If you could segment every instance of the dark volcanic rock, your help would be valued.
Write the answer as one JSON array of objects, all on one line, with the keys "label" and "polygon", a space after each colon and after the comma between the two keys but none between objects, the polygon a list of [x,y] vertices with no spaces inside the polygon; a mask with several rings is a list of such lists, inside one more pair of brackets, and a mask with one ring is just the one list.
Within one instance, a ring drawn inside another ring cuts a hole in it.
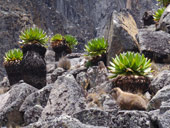
[{"label": "dark volcanic rock", "polygon": [[155,24],[154,17],[153,18],[153,13],[150,11],[146,11],[143,16],[142,18],[144,25],[144,26],[148,26],[154,24]]},{"label": "dark volcanic rock", "polygon": [[142,53],[147,57],[151,59],[156,62],[161,63],[170,63],[170,34],[167,33],[162,31],[153,31],[145,29],[141,29],[140,31],[139,29],[139,35],[138,33],[140,48],[141,53]]}]

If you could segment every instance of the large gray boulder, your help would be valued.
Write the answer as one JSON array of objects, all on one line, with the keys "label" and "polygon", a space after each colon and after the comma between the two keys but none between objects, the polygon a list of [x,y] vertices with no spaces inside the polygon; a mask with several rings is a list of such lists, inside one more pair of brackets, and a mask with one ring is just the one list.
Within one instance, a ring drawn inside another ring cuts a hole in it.
[{"label": "large gray boulder", "polygon": [[46,106],[49,96],[51,90],[53,85],[48,85],[46,86],[40,90],[37,91],[29,95],[22,104],[19,111],[23,113],[24,113],[24,124],[29,125],[27,124],[33,123],[37,121],[38,121],[38,120],[41,115],[41,113],[44,107]]},{"label": "large gray boulder", "polygon": [[84,110],[78,113],[74,114],[74,117],[77,118],[81,122],[85,124],[88,124],[96,126],[103,126],[111,128],[152,128],[153,125],[151,121],[150,116],[148,112],[140,111],[117,111],[105,112],[100,110],[94,109],[90,109],[92,110]]},{"label": "large gray boulder", "polygon": [[166,101],[163,101],[160,107],[161,108],[153,111],[150,111],[149,113],[151,116],[152,123],[154,124],[154,127],[165,128],[169,128],[170,124],[170,120],[169,122],[170,118],[170,100]]},{"label": "large gray boulder", "polygon": [[109,21],[105,28],[105,38],[108,42],[108,49],[107,64],[108,66],[111,59],[111,58],[116,56],[116,54],[118,54],[122,52],[131,51],[138,51],[138,42],[136,38],[136,36],[138,33],[138,29],[135,21],[130,13],[126,11],[119,12],[114,11],[112,14],[112,16]]},{"label": "large gray boulder", "polygon": [[68,54],[66,57],[70,60],[71,66],[71,67],[69,68],[74,69],[81,67],[84,67],[85,61],[86,61],[85,56],[84,54],[80,53],[70,53],[72,54]]},{"label": "large gray boulder", "polygon": [[7,92],[1,95],[0,96],[0,127],[1,125],[3,126],[8,124],[9,125],[14,123],[15,124],[20,125],[18,124],[23,123],[23,119],[22,114],[23,113],[19,112],[19,109],[21,105],[24,101],[27,96],[36,91],[37,91],[37,89],[25,83],[18,83],[20,84],[13,85],[13,87]]},{"label": "large gray boulder", "polygon": [[170,92],[169,94],[170,90],[170,85],[168,85],[162,88],[162,89],[158,91],[150,101],[148,105],[148,109],[151,110],[160,109],[161,104],[163,104],[163,102],[169,103],[170,97]]},{"label": "large gray boulder", "polygon": [[110,128],[108,127],[103,127],[88,125],[82,123],[78,120],[74,118],[72,118],[72,117],[65,114],[63,114],[59,117],[57,117],[51,120],[45,121],[39,121],[33,124],[28,125],[28,126],[22,128]]},{"label": "large gray boulder", "polygon": [[24,114],[24,125],[29,125],[29,124],[37,122],[38,120],[41,116],[42,110],[43,112],[43,107],[39,105],[36,105],[26,111]]},{"label": "large gray boulder", "polygon": [[161,17],[161,18],[158,25],[157,30],[162,30],[170,34],[170,4],[165,10]]},{"label": "large gray boulder", "polygon": [[[103,61],[99,62],[98,66],[95,66],[88,68],[87,72],[79,72],[81,73],[77,74],[76,79],[79,84],[85,89],[87,90],[91,88],[95,88],[100,86],[100,85],[109,81],[107,68],[105,66],[103,62],[101,62]],[[104,90],[105,90],[105,87],[111,87],[106,85],[101,88]]]},{"label": "large gray boulder", "polygon": [[99,86],[106,81],[109,81],[108,77],[108,73],[106,69],[106,67],[99,68],[101,67],[99,66],[92,66],[94,67],[90,67],[87,71],[88,80],[90,85],[90,88],[95,88],[93,87]]},{"label": "large gray boulder", "polygon": [[112,124],[111,128],[152,128],[152,124],[150,119],[150,115],[146,112],[142,111],[120,111],[116,114],[118,115],[113,116],[115,117],[113,118],[112,119],[111,125]]},{"label": "large gray boulder", "polygon": [[57,117],[64,113],[71,115],[77,112],[86,108],[85,101],[85,96],[83,88],[79,85],[77,83],[73,76],[69,74],[66,74],[68,75],[58,77],[58,78],[53,87],[50,94],[47,104],[42,113],[42,119],[45,120],[49,118],[56,117],[57,115]]},{"label": "large gray boulder", "polygon": [[147,57],[151,59],[155,62],[162,63],[170,63],[170,34],[167,33],[163,31],[154,31],[146,29],[140,29],[139,31],[138,38],[139,36],[140,52],[142,53]]},{"label": "large gray boulder", "polygon": [[58,76],[62,75],[65,71],[63,68],[56,68],[50,75],[51,83],[53,83],[57,80]]},{"label": "large gray boulder", "polygon": [[151,82],[150,86],[149,84],[149,89],[152,94],[154,94],[161,89],[166,86],[169,85],[170,81],[170,71],[166,70],[164,70],[161,72],[155,77],[154,78]]},{"label": "large gray boulder", "polygon": [[170,108],[169,110],[162,114],[158,116],[158,120],[159,128],[169,128],[170,126]]},{"label": "large gray boulder", "polygon": [[74,114],[73,117],[77,119],[84,124],[92,125],[97,126],[104,126],[106,127],[111,125],[109,124],[111,121],[111,117],[108,112],[101,111],[101,110],[94,109],[90,109],[88,110],[84,110],[80,112]]}]

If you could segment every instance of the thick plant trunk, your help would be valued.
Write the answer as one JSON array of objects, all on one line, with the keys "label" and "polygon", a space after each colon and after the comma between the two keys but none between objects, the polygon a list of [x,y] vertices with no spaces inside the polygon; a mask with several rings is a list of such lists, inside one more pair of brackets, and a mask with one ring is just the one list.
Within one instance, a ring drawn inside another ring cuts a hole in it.
[{"label": "thick plant trunk", "polygon": [[44,59],[45,54],[46,50],[44,47],[37,45],[39,46],[33,45],[34,46],[27,45],[29,46],[24,47],[23,52],[23,59],[21,64],[22,66],[22,72],[23,80],[27,83],[39,89],[44,88],[42,87],[46,86],[46,63]]},{"label": "thick plant trunk", "polygon": [[53,50],[55,53],[55,60],[58,61],[60,57],[61,58],[63,56],[64,56],[71,53],[72,51],[71,50],[65,41],[54,41],[56,42],[52,42],[51,45],[53,49]]},{"label": "thick plant trunk", "polygon": [[124,91],[128,91],[134,93],[139,93],[137,92],[144,93],[149,90],[150,79],[146,77],[142,76],[138,76],[130,75],[128,76],[119,76],[116,78],[115,78],[113,82],[114,82],[114,87],[118,87],[122,89]]},{"label": "thick plant trunk", "polygon": [[21,80],[22,80],[21,70],[21,66],[20,61],[10,61],[12,62],[8,62],[4,63],[4,66],[6,70],[8,77],[10,85],[16,84],[17,83]]},{"label": "thick plant trunk", "polygon": [[106,54],[102,54],[101,56],[96,56],[94,59],[93,57],[91,61],[90,59],[91,66],[97,66],[98,64],[98,62],[103,61],[106,66],[107,59]]}]

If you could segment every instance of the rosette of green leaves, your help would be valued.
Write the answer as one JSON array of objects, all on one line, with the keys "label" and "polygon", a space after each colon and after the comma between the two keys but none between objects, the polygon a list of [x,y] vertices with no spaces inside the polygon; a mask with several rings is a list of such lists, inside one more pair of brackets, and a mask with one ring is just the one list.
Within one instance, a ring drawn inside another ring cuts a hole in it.
[{"label": "rosette of green leaves", "polygon": [[162,4],[165,8],[166,7],[170,4],[170,0],[157,0],[160,7]]},{"label": "rosette of green leaves", "polygon": [[53,42],[57,40],[61,41],[62,39],[63,41],[63,36],[60,34],[55,34],[53,37],[52,35],[51,42]]},{"label": "rosette of green leaves", "polygon": [[47,38],[46,31],[45,33],[42,29],[35,27],[31,28],[28,28],[21,32],[21,35],[19,36],[22,41],[20,43],[22,44],[35,43],[35,42],[41,44],[41,45],[45,45],[48,41],[48,36]]},{"label": "rosette of green leaves", "polygon": [[11,49],[13,50],[9,50],[9,51],[5,53],[4,60],[6,62],[12,61],[19,60],[21,61],[23,57],[23,52],[19,49]]},{"label": "rosette of green leaves", "polygon": [[122,76],[120,75],[137,75],[141,76],[152,77],[151,72],[152,72],[151,68],[151,64],[150,59],[144,58],[146,57],[142,54],[141,56],[139,53],[129,52],[125,52],[127,53],[121,53],[118,57],[117,54],[115,58],[112,58],[112,61],[110,62],[111,66],[108,66],[108,68],[112,74],[110,77],[111,78],[117,77],[118,75]]},{"label": "rosette of green leaves", "polygon": [[86,55],[89,56],[94,57],[99,56],[105,53],[106,53],[107,47],[107,43],[104,38],[104,37],[100,38],[96,38],[92,40],[89,41],[87,45],[85,45],[85,50],[88,54]]},{"label": "rosette of green leaves", "polygon": [[74,36],[70,35],[65,35],[64,38],[66,42],[72,50],[74,47],[75,46],[79,43],[78,42],[76,38]]},{"label": "rosette of green leaves", "polygon": [[159,22],[160,19],[165,9],[165,7],[161,8],[159,8],[155,13],[153,16],[155,21],[158,22]]}]

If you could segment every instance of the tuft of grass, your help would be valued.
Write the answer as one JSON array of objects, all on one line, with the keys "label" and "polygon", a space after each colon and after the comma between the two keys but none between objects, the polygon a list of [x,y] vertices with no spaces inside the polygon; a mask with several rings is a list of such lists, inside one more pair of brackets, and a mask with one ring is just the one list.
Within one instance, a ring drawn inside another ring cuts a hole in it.
[{"label": "tuft of grass", "polygon": [[58,65],[58,67],[60,67],[66,70],[69,70],[71,68],[71,64],[70,60],[65,57],[61,57],[59,60]]}]

